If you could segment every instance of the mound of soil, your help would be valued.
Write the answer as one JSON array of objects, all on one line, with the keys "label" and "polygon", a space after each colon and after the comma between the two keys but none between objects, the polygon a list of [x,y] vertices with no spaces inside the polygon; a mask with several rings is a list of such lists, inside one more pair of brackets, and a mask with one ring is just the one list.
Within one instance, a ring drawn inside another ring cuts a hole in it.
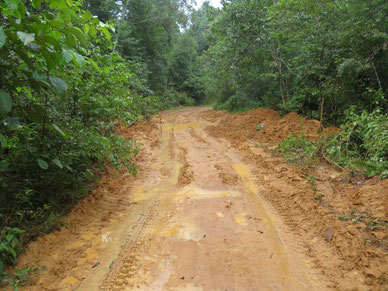
[{"label": "mound of soil", "polygon": [[[322,162],[315,167],[304,171],[288,163],[279,155],[271,150],[286,137],[303,134],[312,141],[320,137],[321,125],[318,120],[309,120],[292,112],[282,118],[275,111],[267,109],[255,109],[244,113],[232,114],[222,111],[215,114],[212,110],[202,117],[216,124],[206,128],[211,135],[228,140],[232,146],[238,149],[245,162],[250,164],[262,190],[261,194],[273,205],[292,231],[299,234],[315,260],[316,265],[334,280],[334,289],[347,290],[384,290],[388,285],[388,234],[387,230],[388,214],[388,179],[382,180],[378,177],[366,180],[362,177],[339,172],[330,165]],[[322,136],[338,133],[339,128],[329,127],[323,129]],[[256,125],[262,125],[261,129]]]}]

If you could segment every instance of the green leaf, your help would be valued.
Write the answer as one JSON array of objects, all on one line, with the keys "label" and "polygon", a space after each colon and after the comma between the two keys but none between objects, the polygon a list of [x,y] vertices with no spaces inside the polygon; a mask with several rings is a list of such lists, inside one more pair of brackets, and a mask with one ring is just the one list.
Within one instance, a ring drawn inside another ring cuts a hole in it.
[{"label": "green leaf", "polygon": [[28,33],[20,31],[18,31],[17,34],[18,38],[25,44],[23,45],[27,45],[35,40],[35,33]]},{"label": "green leaf", "polygon": [[68,31],[64,31],[65,36],[66,38],[66,42],[69,47],[74,47],[76,43],[76,41],[75,37],[72,33]]},{"label": "green leaf", "polygon": [[108,40],[110,40],[110,34],[107,28],[105,27],[100,27],[101,30],[105,35]]},{"label": "green leaf", "polygon": [[[6,147],[7,145],[7,141],[6,137],[4,137],[0,132],[0,142],[2,146],[2,147]],[[1,275],[1,271],[0,273]]]},{"label": "green leaf", "polygon": [[49,166],[47,162],[41,159],[37,159],[37,162],[38,164],[41,168],[46,170],[46,168],[47,170]]},{"label": "green leaf", "polygon": [[59,159],[56,158],[52,160],[55,165],[56,165],[61,169],[63,169],[63,165]]},{"label": "green leaf", "polygon": [[14,237],[14,235],[12,234],[8,234],[7,233],[6,238],[9,243]]},{"label": "green leaf", "polygon": [[8,246],[7,250],[16,260],[17,255],[14,249],[9,247]]},{"label": "green leaf", "polygon": [[33,8],[37,9],[41,6],[42,0],[32,0],[32,4]]},{"label": "green leaf", "polygon": [[4,264],[2,260],[1,259],[0,262],[0,278],[3,272],[4,266]]},{"label": "green leaf", "polygon": [[50,0],[49,3],[50,1],[49,8],[52,9],[62,9],[66,8],[66,5],[65,1],[61,0]]},{"label": "green leaf", "polygon": [[53,128],[63,137],[66,138],[68,137],[56,124],[52,123]]},{"label": "green leaf", "polygon": [[86,48],[88,47],[88,43],[82,31],[82,30],[77,27],[72,26],[67,28],[67,31],[72,33],[77,39],[82,47]]},{"label": "green leaf", "polygon": [[61,78],[55,77],[49,77],[49,78],[51,82],[54,86],[57,92],[57,93],[62,94],[67,91],[68,87],[66,83]]},{"label": "green leaf", "polygon": [[5,119],[6,124],[9,129],[12,130],[16,130],[18,128],[19,124],[19,118],[14,116],[7,116]]},{"label": "green leaf", "polygon": [[0,50],[4,45],[7,37],[6,34],[5,34],[2,26],[0,26]]},{"label": "green leaf", "polygon": [[63,50],[62,55],[62,62],[66,63],[70,62],[73,58],[74,54],[72,50]]},{"label": "green leaf", "polygon": [[12,108],[12,100],[9,94],[3,90],[1,88],[0,90],[0,113],[8,113]]},{"label": "green leaf", "polygon": [[46,61],[47,65],[50,70],[54,69],[57,63],[55,57],[56,56],[46,50],[43,50],[42,53]]},{"label": "green leaf", "polygon": [[60,52],[62,51],[62,47],[55,37],[54,37],[51,35],[47,35],[42,38],[44,42],[45,45],[51,44],[54,48],[56,51]]},{"label": "green leaf", "polygon": [[77,53],[74,53],[75,59],[79,66],[83,66],[84,62],[85,62],[85,58],[81,55]]}]

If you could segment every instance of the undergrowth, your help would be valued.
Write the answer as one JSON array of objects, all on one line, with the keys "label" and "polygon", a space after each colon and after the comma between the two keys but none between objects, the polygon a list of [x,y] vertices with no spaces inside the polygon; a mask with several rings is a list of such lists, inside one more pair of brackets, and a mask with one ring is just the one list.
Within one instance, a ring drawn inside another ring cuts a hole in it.
[{"label": "undergrowth", "polygon": [[290,162],[295,164],[302,169],[313,167],[318,159],[323,159],[341,168],[345,168],[353,172],[361,172],[367,177],[379,175],[383,178],[388,177],[388,115],[383,113],[378,107],[371,113],[364,111],[357,113],[357,107],[351,107],[346,113],[346,122],[341,126],[341,130],[338,134],[319,139],[313,142],[306,139],[305,135],[291,136],[285,139],[280,143],[278,151]]}]

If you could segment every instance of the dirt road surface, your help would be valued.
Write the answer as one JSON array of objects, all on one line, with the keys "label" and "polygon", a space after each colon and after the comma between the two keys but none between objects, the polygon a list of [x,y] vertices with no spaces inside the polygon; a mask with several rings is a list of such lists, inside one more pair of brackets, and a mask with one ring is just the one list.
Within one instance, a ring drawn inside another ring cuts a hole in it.
[{"label": "dirt road surface", "polygon": [[[188,108],[164,112],[149,123],[140,123],[129,129],[121,128],[121,134],[128,139],[134,137],[143,144],[141,154],[138,159],[139,173],[135,178],[123,171],[108,170],[89,197],[80,202],[67,219],[67,226],[30,244],[26,253],[20,258],[19,266],[38,266],[38,270],[24,290],[293,290],[368,289],[364,279],[356,269],[341,270],[338,266],[343,264],[340,258],[331,255],[327,241],[332,239],[329,232],[326,237],[303,236],[303,227],[311,219],[301,216],[295,218],[290,210],[284,215],[285,206],[267,199],[272,195],[279,194],[279,190],[266,186],[279,184],[270,171],[272,166],[263,159],[261,167],[251,161],[248,155],[242,156],[240,146],[221,136],[228,133],[211,134],[215,128],[222,128],[219,120],[209,118],[210,108]],[[284,195],[293,191],[292,176],[283,189]],[[300,207],[295,203],[295,215],[300,215]],[[281,178],[283,170],[272,169]],[[304,187],[309,183],[294,177]],[[259,167],[267,170],[258,172]]]}]

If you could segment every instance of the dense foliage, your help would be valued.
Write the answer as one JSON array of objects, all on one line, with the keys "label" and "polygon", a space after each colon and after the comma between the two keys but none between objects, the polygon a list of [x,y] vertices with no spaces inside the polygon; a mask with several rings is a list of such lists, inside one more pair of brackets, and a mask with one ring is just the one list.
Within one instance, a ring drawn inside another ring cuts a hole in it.
[{"label": "dense foliage", "polygon": [[[344,1],[332,0],[317,1],[309,0],[298,1],[236,0],[224,2],[224,6],[208,29],[204,28],[202,34],[207,36],[208,48],[202,55],[211,66],[207,66],[206,79],[202,84],[208,101],[231,111],[257,106],[269,106],[284,112],[294,111],[319,120],[322,116],[324,121],[334,124],[341,124],[344,120],[344,110],[353,104],[371,113],[378,102],[385,111],[388,107],[386,98],[388,87],[388,49],[388,1],[376,0],[371,1],[349,0]],[[203,7],[204,12],[209,8]],[[210,20],[215,16],[208,16]]]},{"label": "dense foliage", "polygon": [[[223,9],[216,9],[206,3],[191,15],[191,26],[181,34],[175,45],[170,63],[172,85],[179,90],[183,90],[198,102],[213,104],[216,109],[225,109],[233,112],[246,110],[257,107],[270,107],[284,113],[295,111],[305,116],[320,120],[325,125],[341,126],[342,132],[320,146],[319,152],[334,164],[355,169],[362,169],[367,175],[386,174],[388,170],[387,158],[388,110],[387,96],[388,84],[388,2],[380,0],[367,1],[353,0],[340,1],[336,0],[281,0],[233,0],[223,1]],[[284,142],[282,151],[289,153],[291,160],[307,165],[317,156],[315,146],[302,138],[291,137]]]},{"label": "dense foliage", "polygon": [[303,135],[295,136],[291,136],[283,140],[279,145],[278,151],[285,156],[286,160],[297,165],[304,170],[313,167],[320,158],[336,166],[343,171],[348,170],[353,174],[369,177],[379,175],[383,178],[388,178],[388,135],[387,116],[382,113],[380,109],[377,109],[370,114],[365,110],[360,113],[355,112],[355,107],[351,107],[346,113],[347,121],[341,126],[341,130],[338,134],[325,137],[314,141],[310,141]]},{"label": "dense foliage", "polygon": [[[179,34],[177,20],[184,21],[183,11],[185,3],[178,1],[164,1],[171,5],[165,8],[165,16],[157,24],[152,22],[148,25],[129,24],[127,17],[122,17],[125,10],[131,10],[128,16],[136,16],[139,22],[155,15],[159,8],[156,1],[129,1],[125,7],[113,1],[35,0],[0,0],[0,187],[0,277],[4,267],[14,262],[24,243],[40,234],[58,226],[58,216],[63,214],[88,192],[87,185],[96,179],[96,172],[108,165],[118,168],[123,166],[136,175],[136,168],[133,161],[139,150],[134,140],[124,140],[114,132],[119,123],[130,125],[162,109],[191,101],[185,94],[167,90],[167,75],[165,65],[174,35]],[[115,44],[111,38],[116,37],[119,41]]]}]

